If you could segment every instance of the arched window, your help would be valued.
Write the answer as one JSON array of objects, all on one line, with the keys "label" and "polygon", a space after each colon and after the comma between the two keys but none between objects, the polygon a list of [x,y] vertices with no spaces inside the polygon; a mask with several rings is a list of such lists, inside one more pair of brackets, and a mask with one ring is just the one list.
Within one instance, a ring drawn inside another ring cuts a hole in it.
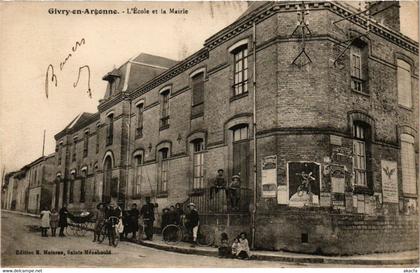
[{"label": "arched window", "polygon": [[354,182],[355,186],[371,187],[371,179],[370,175],[371,171],[370,160],[368,157],[370,153],[371,133],[371,129],[369,124],[359,121],[354,121],[353,126],[353,160]]},{"label": "arched window", "polygon": [[415,152],[414,145],[415,141],[414,137],[408,134],[401,134],[401,157],[402,179],[402,183],[403,193],[413,194],[417,194],[417,190],[415,158]]},{"label": "arched window", "polygon": [[144,104],[143,102],[136,104],[137,114],[137,125],[135,137],[137,138],[141,138],[143,135],[143,120]]},{"label": "arched window", "polygon": [[160,131],[169,127],[169,101],[170,89],[165,89],[160,92],[160,99],[161,107],[160,112],[161,110],[160,119]]},{"label": "arched window", "polygon": [[94,166],[93,173],[93,183],[92,198],[92,202],[96,202],[97,200],[97,177],[98,169],[98,165],[97,162]]},{"label": "arched window", "polygon": [[192,109],[191,118],[193,118],[198,117],[203,115],[204,111],[203,102],[204,104],[204,71],[193,74],[191,77],[192,93]]},{"label": "arched window", "polygon": [[84,146],[83,151],[83,157],[87,157],[88,153],[89,143],[89,130],[86,130],[84,133],[84,143],[83,148]]},{"label": "arched window", "polygon": [[113,165],[111,156],[107,156],[105,159],[104,164],[104,169],[103,167],[104,173],[103,186],[102,197],[102,201],[105,202],[109,202],[111,199],[111,194],[112,166]]},{"label": "arched window", "polygon": [[411,65],[408,63],[400,59],[397,59],[397,73],[398,95],[398,103],[403,106],[409,108],[413,107],[412,106],[412,98],[411,75]]},{"label": "arched window", "polygon": [[163,148],[158,151],[158,192],[161,193],[167,193],[168,188],[168,179],[169,163],[168,159],[169,155],[169,149],[167,148]]},{"label": "arched window", "polygon": [[191,142],[193,154],[193,189],[200,189],[204,188],[204,149],[205,151],[204,143],[203,139],[199,138],[201,139],[196,139]]},{"label": "arched window", "polygon": [[113,141],[113,129],[114,115],[115,114],[111,113],[107,115],[107,132],[106,145],[112,145]]},{"label": "arched window", "polygon": [[231,51],[233,55],[234,63],[234,73],[233,92],[233,96],[237,96],[248,92],[248,48],[247,43],[238,47]]},{"label": "arched window", "polygon": [[248,182],[249,172],[249,162],[250,150],[249,143],[248,138],[249,140],[249,132],[248,128],[249,128],[247,124],[240,124],[231,128],[232,133],[233,149],[233,162],[232,175],[239,175],[242,186],[247,186]]},{"label": "arched window", "polygon": [[134,154],[133,158],[134,174],[133,192],[133,196],[139,196],[141,193],[141,187],[143,175],[143,170],[142,166],[143,162],[143,153],[142,151],[138,151],[140,152]]},{"label": "arched window", "polygon": [[69,196],[69,203],[73,203],[74,199],[74,185],[76,177],[76,171],[74,170],[73,169],[70,173],[70,179]]},{"label": "arched window", "polygon": [[85,188],[87,173],[87,168],[82,168],[81,173],[80,196],[80,203],[84,203],[85,201],[85,194],[86,196]]}]

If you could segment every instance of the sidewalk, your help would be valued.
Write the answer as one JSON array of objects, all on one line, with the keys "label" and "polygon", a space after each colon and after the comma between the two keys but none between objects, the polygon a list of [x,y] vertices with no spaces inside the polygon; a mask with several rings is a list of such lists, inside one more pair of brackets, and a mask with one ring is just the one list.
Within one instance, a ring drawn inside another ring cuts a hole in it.
[{"label": "sidewalk", "polygon": [[[253,258],[259,260],[273,261],[295,263],[306,263],[338,265],[343,265],[343,264],[365,266],[369,265],[386,266],[418,267],[419,263],[419,253],[416,249],[412,251],[408,251],[389,253],[383,253],[363,255],[343,256],[325,256],[287,252],[283,251],[252,251]],[[218,249],[214,247],[208,247],[198,246],[194,248],[191,248],[189,243],[181,242],[174,244],[166,244],[160,235],[155,234],[153,241],[144,241],[138,242],[138,244],[149,247],[161,250],[189,254],[211,256],[218,257]],[[15,211],[3,210],[1,211],[39,218],[39,215]]]},{"label": "sidewalk", "polygon": [[[281,251],[252,251],[253,258],[259,260],[299,263],[335,264],[362,265],[390,265],[413,266],[418,266],[419,262],[419,252],[415,250],[413,251],[407,251],[401,252],[348,256],[323,256],[307,254],[293,253]],[[187,254],[203,255],[210,256],[218,256],[218,249],[213,247],[207,247],[199,246],[192,248],[189,243],[181,242],[174,245],[168,244],[162,241],[162,237],[159,235],[154,235],[153,241],[142,241],[138,243],[144,246],[151,247],[157,249]]]}]

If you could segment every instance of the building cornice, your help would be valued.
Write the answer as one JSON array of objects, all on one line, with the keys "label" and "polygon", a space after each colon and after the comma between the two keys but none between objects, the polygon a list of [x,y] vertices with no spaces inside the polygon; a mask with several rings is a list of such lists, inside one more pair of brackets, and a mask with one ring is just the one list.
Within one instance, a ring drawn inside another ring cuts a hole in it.
[{"label": "building cornice", "polygon": [[[205,42],[205,47],[211,50],[252,27],[253,22],[257,23],[262,21],[275,14],[275,13],[297,11],[298,7],[302,10],[301,4],[296,2],[268,2],[268,3],[251,12],[209,38]],[[381,37],[413,53],[418,54],[418,42],[417,42],[402,34],[376,22],[372,19],[370,23],[372,32]],[[352,17],[348,17],[349,16],[355,13],[349,8],[345,7],[341,4],[336,2],[307,2],[304,4],[309,6],[309,10],[320,10],[327,9],[344,18],[347,16],[349,21],[362,27],[366,28],[367,24],[367,18],[362,15],[356,15]]]}]

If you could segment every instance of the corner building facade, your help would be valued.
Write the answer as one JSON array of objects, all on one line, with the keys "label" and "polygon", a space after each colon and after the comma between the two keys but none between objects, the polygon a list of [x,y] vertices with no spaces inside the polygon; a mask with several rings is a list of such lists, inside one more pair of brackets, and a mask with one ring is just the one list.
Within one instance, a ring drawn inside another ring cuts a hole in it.
[{"label": "corner building facade", "polygon": [[[228,232],[231,238],[242,230],[251,233],[254,227],[256,248],[328,254],[350,254],[394,251],[418,248],[418,199],[418,43],[400,33],[398,5],[387,8],[393,12],[378,13],[370,19],[354,10],[341,2],[256,2],[233,23],[206,40],[202,49],[184,60],[177,62],[144,53],[103,77],[109,84],[105,97],[100,103],[96,114],[83,114],[55,137],[62,160],[57,166],[57,206],[67,202],[72,210],[93,209],[95,202],[116,198],[124,205],[142,202],[147,195],[159,205],[158,214],[162,208],[178,203],[196,202],[200,215],[200,222],[214,227],[217,234]],[[234,195],[210,190],[218,169],[224,169],[227,182],[234,175],[240,176],[240,187]],[[371,2],[380,11],[388,2]],[[83,157],[77,158],[87,144],[90,151]],[[296,18],[302,18],[302,10],[306,17],[296,29]],[[70,163],[73,144],[76,148],[76,159]],[[80,137],[88,128],[89,132],[84,141]],[[86,188],[83,200],[77,194]],[[74,199],[69,202],[69,192]]]}]

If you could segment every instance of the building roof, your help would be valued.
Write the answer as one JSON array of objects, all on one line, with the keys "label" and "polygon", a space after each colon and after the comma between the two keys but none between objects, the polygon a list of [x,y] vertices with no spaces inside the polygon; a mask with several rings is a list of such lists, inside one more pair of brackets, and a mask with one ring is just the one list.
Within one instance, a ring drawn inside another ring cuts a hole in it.
[{"label": "building roof", "polygon": [[66,132],[70,132],[72,133],[85,126],[91,122],[99,118],[99,113],[91,113],[83,112],[77,116],[61,131],[54,136],[56,140],[63,136]]},{"label": "building roof", "polygon": [[139,55],[131,59],[130,61],[138,62],[155,66],[159,66],[165,68],[169,68],[175,65],[178,61],[163,57],[149,54],[145,53],[140,53]]}]

